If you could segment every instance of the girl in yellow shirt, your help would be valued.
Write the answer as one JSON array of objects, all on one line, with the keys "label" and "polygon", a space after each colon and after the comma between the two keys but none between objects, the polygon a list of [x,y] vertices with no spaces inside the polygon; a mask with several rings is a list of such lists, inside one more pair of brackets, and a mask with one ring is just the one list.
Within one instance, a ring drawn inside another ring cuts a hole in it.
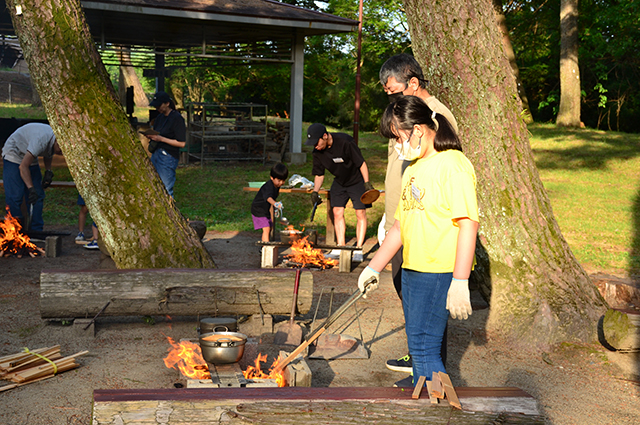
[{"label": "girl in yellow shirt", "polygon": [[[413,161],[403,175],[401,199],[395,214],[395,222],[377,253],[359,277],[359,288],[364,291],[366,282],[373,278],[374,282],[365,289],[367,293],[376,288],[380,272],[403,245],[402,298],[408,345],[413,361],[413,377],[426,376],[429,381],[433,372],[446,372],[440,355],[441,344],[449,314],[455,319],[466,319],[471,313],[468,279],[474,263],[475,245],[479,219],[475,188],[476,179],[473,167],[463,153],[459,138],[446,119],[432,111],[419,97],[405,96],[386,108],[380,127],[382,136],[397,139],[396,149],[408,160]],[[407,387],[413,381],[406,379]]]}]

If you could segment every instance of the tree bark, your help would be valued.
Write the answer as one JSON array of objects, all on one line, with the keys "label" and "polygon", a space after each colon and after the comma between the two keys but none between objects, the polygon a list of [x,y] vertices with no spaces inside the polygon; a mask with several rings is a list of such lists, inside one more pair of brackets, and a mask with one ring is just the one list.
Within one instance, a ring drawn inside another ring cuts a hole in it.
[{"label": "tree bark", "polygon": [[[210,255],[169,196],[128,121],[94,45],[79,0],[23,0],[7,0],[7,5],[34,82],[54,132],[64,153],[70,171],[80,193],[83,197],[118,268],[156,268],[179,267],[189,268],[216,267]],[[21,6],[21,14],[16,15],[17,5]]]},{"label": "tree bark", "polygon": [[132,86],[134,87],[134,104],[138,107],[149,107],[149,101],[144,92],[142,85],[134,68],[131,64],[130,50],[126,46],[121,46],[118,48],[120,57],[119,77],[120,81],[119,88],[119,94],[120,102],[124,105],[126,102],[126,88]]},{"label": "tree bark", "polygon": [[580,102],[581,98],[581,92],[580,75],[578,63],[578,0],[561,0],[560,7],[561,44],[560,65],[560,101],[558,114],[556,120],[558,126],[579,128],[581,124],[580,118],[581,106]]},{"label": "tree bark", "polygon": [[527,129],[520,117],[521,105],[512,71],[501,44],[491,0],[471,0],[463,2],[444,2],[436,0],[405,0],[414,52],[422,65],[426,78],[432,82],[429,91],[450,107],[458,120],[464,151],[474,165],[478,181],[477,191],[480,210],[480,228],[476,255],[478,263],[471,277],[490,300],[491,308],[487,326],[488,330],[503,334],[519,345],[544,347],[565,340],[594,340],[597,336],[597,321],[604,310],[604,301],[572,253],[561,233],[537,170],[528,140]]},{"label": "tree bark", "polygon": [[520,77],[518,66],[506,23],[506,19],[502,9],[503,7],[503,0],[493,0],[493,5],[497,24],[501,34],[502,44],[507,58],[513,71],[519,96],[522,103],[522,118],[526,124],[530,124],[534,122],[528,102],[528,100],[523,83]]}]

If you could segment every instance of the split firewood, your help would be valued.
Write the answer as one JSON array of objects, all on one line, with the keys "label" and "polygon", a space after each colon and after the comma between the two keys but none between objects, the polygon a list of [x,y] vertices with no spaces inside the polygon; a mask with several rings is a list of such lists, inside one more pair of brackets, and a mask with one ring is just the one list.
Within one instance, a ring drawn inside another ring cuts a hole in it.
[{"label": "split firewood", "polygon": [[427,389],[431,405],[432,404],[438,404],[438,398],[434,397],[432,393],[432,381],[427,381]]},{"label": "split firewood", "polygon": [[24,351],[14,354],[0,357],[0,372],[16,366],[21,363],[16,362],[23,362],[27,361],[32,358],[38,358],[33,353],[44,355],[46,358],[46,353],[52,353],[60,350],[60,345],[55,345],[57,346],[47,347],[31,350],[31,353],[26,352]]},{"label": "split firewood", "polygon": [[420,397],[421,392],[424,386],[426,380],[426,376],[420,376],[415,387],[412,395],[412,399],[419,399]]},{"label": "split firewood", "polygon": [[439,371],[439,375],[442,382],[443,389],[449,404],[461,410],[461,404],[453,386],[449,376],[445,373]]},{"label": "split firewood", "polygon": [[26,382],[22,383],[15,383],[7,385],[0,387],[0,392],[1,392],[18,387],[35,382],[40,381],[54,377],[56,375],[50,375]]},{"label": "split firewood", "polygon": [[432,372],[432,387],[431,394],[435,397],[440,399],[444,398],[444,392],[442,388],[442,383],[439,376],[438,372]]}]

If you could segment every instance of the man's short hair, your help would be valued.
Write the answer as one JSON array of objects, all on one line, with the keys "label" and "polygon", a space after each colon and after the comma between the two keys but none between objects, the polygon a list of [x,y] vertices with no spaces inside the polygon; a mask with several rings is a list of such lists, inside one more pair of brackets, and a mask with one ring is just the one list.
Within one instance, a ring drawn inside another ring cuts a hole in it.
[{"label": "man's short hair", "polygon": [[403,53],[403,54],[394,55],[385,62],[380,69],[379,76],[380,82],[385,85],[390,77],[394,77],[399,82],[408,85],[411,78],[416,77],[419,81],[420,87],[425,89],[427,81],[424,78],[422,68],[414,57],[408,54]]}]

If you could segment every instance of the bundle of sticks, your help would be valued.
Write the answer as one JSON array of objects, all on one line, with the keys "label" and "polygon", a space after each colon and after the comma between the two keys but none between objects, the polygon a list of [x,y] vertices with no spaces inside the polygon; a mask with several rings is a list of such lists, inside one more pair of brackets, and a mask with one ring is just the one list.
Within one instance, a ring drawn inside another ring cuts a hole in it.
[{"label": "bundle of sticks", "polygon": [[14,383],[0,387],[0,392],[33,382],[50,378],[59,373],[75,368],[79,366],[75,361],[76,357],[84,355],[89,351],[82,351],[67,357],[63,357],[60,352],[60,346],[57,345],[52,347],[48,347],[25,351],[11,355],[0,357],[0,379],[9,380]]}]

